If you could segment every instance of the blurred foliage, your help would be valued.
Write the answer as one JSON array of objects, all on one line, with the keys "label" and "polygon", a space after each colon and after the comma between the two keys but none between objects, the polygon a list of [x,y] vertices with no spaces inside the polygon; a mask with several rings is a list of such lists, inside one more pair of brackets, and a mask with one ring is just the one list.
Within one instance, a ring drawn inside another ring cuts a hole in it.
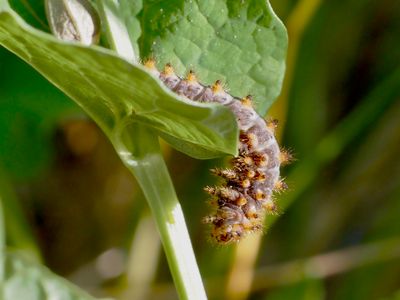
[{"label": "blurred foliage", "polygon": [[0,135],[0,151],[3,165],[9,175],[17,179],[32,178],[45,169],[54,153],[51,150],[51,139],[54,128],[61,119],[80,111],[72,102],[55,87],[51,85],[32,69],[5,49],[0,47],[0,67],[3,72],[2,80],[0,82],[0,124],[1,128]]},{"label": "blurred foliage", "polygon": [[24,299],[39,300],[48,299],[83,300],[95,300],[90,295],[83,292],[64,279],[53,274],[48,270],[41,266],[36,265],[23,258],[19,257],[15,254],[10,254],[6,256],[5,271],[4,286],[2,286],[2,295],[3,299]]},{"label": "blurred foliage", "polygon": [[[393,0],[348,0],[344,1],[321,1],[302,35],[293,65],[292,84],[288,87],[287,110],[282,144],[294,152],[297,160],[283,171],[291,190],[278,197],[283,206],[287,206],[281,216],[274,221],[263,238],[254,272],[254,283],[249,292],[249,299],[398,299],[400,287],[400,163],[398,158],[400,149],[400,2]],[[135,183],[123,167],[106,139],[88,119],[81,119],[79,110],[53,87],[23,63],[7,52],[0,50],[1,81],[0,88],[1,159],[4,167],[14,180],[14,186],[43,251],[45,261],[53,270],[66,276],[97,295],[130,298],[121,291],[134,279],[129,279],[124,268],[111,272],[117,264],[129,262],[129,245],[135,234],[136,224],[146,207]],[[211,299],[223,299],[235,247],[220,247],[208,242],[207,229],[200,223],[208,208],[201,187],[214,182],[207,169],[224,164],[223,160],[203,161],[194,160],[165,146],[165,155],[186,216],[198,261]],[[161,253],[156,274],[145,299],[176,299],[165,258]],[[274,0],[272,5],[285,24],[298,5],[314,2],[310,0]],[[47,105],[35,107],[36,100]],[[78,115],[75,119],[71,117],[72,112]],[[284,105],[278,101],[275,106]]]}]

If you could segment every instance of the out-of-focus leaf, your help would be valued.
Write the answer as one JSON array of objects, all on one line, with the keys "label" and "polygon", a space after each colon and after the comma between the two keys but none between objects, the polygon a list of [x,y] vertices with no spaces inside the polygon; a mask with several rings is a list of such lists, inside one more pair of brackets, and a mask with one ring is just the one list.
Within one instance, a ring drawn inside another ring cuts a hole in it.
[{"label": "out-of-focus leaf", "polygon": [[193,67],[203,81],[208,85],[219,78],[226,82],[231,93],[237,96],[242,97],[248,94],[253,95],[258,112],[263,115],[276,98],[280,91],[285,68],[285,63],[287,44],[286,29],[274,13],[268,1],[262,0],[244,1],[196,0],[176,0],[172,1],[143,1],[143,8],[139,17],[142,24],[142,35],[139,41],[139,45],[143,56],[154,55],[160,67],[169,61],[182,74]]},{"label": "out-of-focus leaf", "polygon": [[325,295],[323,287],[323,283],[322,280],[315,279],[317,280],[306,280],[302,282],[285,287],[280,288],[272,291],[265,299],[272,300],[284,300],[288,299],[309,300],[314,300],[325,299]]},{"label": "out-of-focus leaf", "polygon": [[94,300],[95,298],[89,295],[64,279],[52,273],[48,269],[30,262],[21,257],[16,254],[6,253],[5,268],[5,277],[2,283],[2,300],[42,300],[46,299],[69,300]]},{"label": "out-of-focus leaf", "polygon": [[174,137],[218,153],[236,154],[237,150],[238,131],[234,115],[225,107],[212,104],[206,105],[179,98],[167,89],[141,66],[133,65],[117,56],[108,50],[96,47],[90,48],[75,44],[60,41],[47,34],[37,31],[29,26],[11,10],[3,9],[0,13],[0,43],[7,48],[25,60],[79,104],[115,142],[127,124],[135,120]]},{"label": "out-of-focus leaf", "polygon": [[[286,178],[293,189],[279,197],[283,210],[290,201],[295,201],[293,207],[287,210],[276,231],[282,244],[278,255],[282,259],[298,253],[308,253],[314,244],[320,244],[327,239],[334,240],[331,233],[335,232],[337,238],[344,233],[338,228],[348,229],[348,225],[335,218],[335,212],[339,210],[350,217],[349,222],[356,220],[350,207],[355,199],[347,189],[339,189],[337,180],[344,179],[348,170],[361,170],[350,165],[351,157],[360,157],[354,154],[369,132],[389,106],[398,99],[399,91],[400,73],[394,74],[399,65],[395,64],[399,39],[394,38],[395,25],[387,28],[384,20],[388,21],[385,11],[393,11],[389,4],[399,3],[390,0],[383,3],[366,0],[353,0],[344,2],[322,1],[321,6],[306,32],[299,51],[294,77],[294,84],[290,92],[289,112],[284,145],[292,148],[298,161],[291,166],[294,172]],[[383,51],[382,38],[375,27],[379,29],[395,43]],[[319,220],[327,221],[328,218],[335,221],[326,225],[330,230],[316,237],[315,232],[323,227]],[[371,72],[381,60],[389,62],[384,73]],[[281,232],[285,230],[292,246],[288,247],[288,239],[281,238]],[[336,199],[329,199],[329,190],[338,195]],[[352,191],[357,189],[352,182],[348,187]],[[359,188],[367,189],[368,183],[364,182]],[[349,18],[349,12],[353,13],[355,18]],[[376,158],[365,160],[372,162]],[[393,12],[394,19],[399,20]],[[340,43],[341,47],[334,47]],[[324,145],[318,143],[323,140]],[[388,180],[393,180],[389,175]],[[321,204],[322,208],[316,208]],[[282,220],[286,218],[291,221]],[[340,203],[335,200],[340,199]]]},{"label": "out-of-focus leaf", "polygon": [[[340,183],[336,185],[338,194],[333,192],[332,202],[343,209],[330,210],[333,205],[327,208],[334,215],[325,224],[321,224],[322,229],[318,236],[327,235],[337,239],[338,233],[345,232],[348,240],[360,238],[370,241],[382,240],[386,238],[399,236],[400,232],[399,216],[400,202],[400,164],[396,163],[400,149],[400,121],[399,117],[400,111],[400,102],[396,101],[373,127],[360,149],[355,153],[352,162],[348,165]],[[355,270],[336,280],[336,299],[350,298],[355,299],[376,299],[394,289],[398,287],[399,257],[394,256],[392,261],[384,261],[374,266],[366,266],[359,270]],[[374,252],[382,257],[392,257],[394,252],[400,253],[400,247],[390,246],[377,248]],[[346,224],[346,229],[338,232],[329,229],[329,225],[334,224]],[[364,207],[368,207],[363,214],[363,218],[356,216]],[[352,224],[347,223],[349,219],[353,220]],[[381,277],[386,279],[376,280]]]}]

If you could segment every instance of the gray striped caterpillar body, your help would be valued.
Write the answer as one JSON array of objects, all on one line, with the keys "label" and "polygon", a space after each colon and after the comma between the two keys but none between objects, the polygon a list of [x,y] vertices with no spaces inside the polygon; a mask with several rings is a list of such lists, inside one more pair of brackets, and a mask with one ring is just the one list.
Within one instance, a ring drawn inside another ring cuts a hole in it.
[{"label": "gray striped caterpillar body", "polygon": [[210,170],[216,175],[224,179],[223,185],[216,187],[206,187],[205,191],[212,196],[211,204],[215,208],[213,213],[203,220],[212,225],[211,236],[216,242],[224,244],[240,240],[249,233],[262,230],[263,219],[266,213],[272,214],[277,212],[277,207],[273,195],[274,191],[279,191],[285,189],[286,185],[280,178],[280,166],[290,160],[290,153],[280,150],[274,132],[276,121],[266,121],[256,113],[252,106],[250,95],[241,99],[232,96],[224,90],[220,80],[211,86],[205,86],[198,82],[194,73],[190,71],[184,80],[175,74],[171,65],[167,64],[162,72],[157,71],[154,60],[148,60],[143,64],[166,85],[169,89],[178,94],[194,101],[219,103],[229,108],[236,117],[240,131],[239,156],[232,158],[232,167],[228,169],[216,169]]}]

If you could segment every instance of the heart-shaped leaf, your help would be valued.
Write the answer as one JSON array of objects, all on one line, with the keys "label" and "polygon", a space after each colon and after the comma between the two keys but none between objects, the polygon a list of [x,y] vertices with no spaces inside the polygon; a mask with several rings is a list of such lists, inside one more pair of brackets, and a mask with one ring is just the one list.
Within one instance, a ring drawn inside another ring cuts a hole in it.
[{"label": "heart-shaped leaf", "polygon": [[[246,0],[242,1],[218,0],[189,0],[155,1],[143,1],[142,11],[139,15],[142,34],[138,42],[142,56],[154,56],[161,66],[169,61],[182,74],[193,68],[205,84],[210,84],[219,78],[226,83],[231,93],[236,96],[243,97],[249,94],[253,95],[258,112],[263,116],[280,92],[284,74],[287,45],[287,34],[284,26],[274,13],[268,1],[264,0]],[[137,27],[132,27],[130,31],[134,32]]]}]

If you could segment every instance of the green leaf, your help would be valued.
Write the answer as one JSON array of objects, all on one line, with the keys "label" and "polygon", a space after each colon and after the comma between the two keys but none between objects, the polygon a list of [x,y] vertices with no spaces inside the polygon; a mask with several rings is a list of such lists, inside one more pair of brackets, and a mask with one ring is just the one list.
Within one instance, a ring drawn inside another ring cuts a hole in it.
[{"label": "green leaf", "polygon": [[287,34],[284,26],[274,13],[268,1],[262,0],[231,1],[211,0],[196,0],[152,1],[144,1],[141,15],[142,35],[139,42],[142,57],[153,55],[159,63],[160,68],[169,61],[176,68],[181,75],[193,68],[198,74],[202,82],[209,84],[221,78],[227,85],[231,93],[236,96],[241,97],[251,94],[254,98],[259,113],[263,116],[280,92],[284,73],[287,44]]},{"label": "green leaf", "polygon": [[199,146],[215,153],[226,153],[235,155],[237,151],[238,131],[234,115],[225,107],[214,104],[205,105],[180,98],[175,95],[165,87],[140,65],[133,65],[117,56],[111,51],[98,47],[85,47],[78,44],[59,41],[50,35],[36,30],[28,25],[17,15],[9,9],[3,9],[0,13],[0,43],[26,61],[50,81],[78,103],[98,124],[110,138],[115,141],[127,125],[135,120],[173,137]]},{"label": "green leaf", "polygon": [[1,284],[2,292],[2,299],[7,300],[39,300],[48,299],[71,300],[93,300],[95,299],[66,280],[54,274],[47,269],[43,267],[30,262],[14,253],[6,253],[5,272],[5,278]]}]

